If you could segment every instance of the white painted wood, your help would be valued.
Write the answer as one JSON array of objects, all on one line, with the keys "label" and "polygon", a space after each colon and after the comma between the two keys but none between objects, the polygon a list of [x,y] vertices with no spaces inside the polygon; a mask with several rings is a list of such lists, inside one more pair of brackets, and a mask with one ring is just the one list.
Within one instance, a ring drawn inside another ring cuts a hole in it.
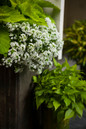
[{"label": "white painted wood", "polygon": [[[45,1],[50,1],[51,2],[56,6],[60,8],[60,12],[55,14],[54,15],[55,11],[54,13],[53,9],[49,8],[51,9],[46,8],[45,11],[50,15],[52,15],[56,23],[57,29],[60,33],[61,35],[61,39],[63,39],[63,32],[64,18],[64,12],[65,0],[47,0]],[[62,50],[59,51],[58,60],[62,59]]]},{"label": "white painted wood", "polygon": [[[61,39],[63,39],[63,32],[64,20],[64,12],[65,0],[61,0],[60,8],[60,12],[59,25],[59,31],[61,35]],[[58,60],[62,59],[62,50],[60,50],[59,53]]]}]

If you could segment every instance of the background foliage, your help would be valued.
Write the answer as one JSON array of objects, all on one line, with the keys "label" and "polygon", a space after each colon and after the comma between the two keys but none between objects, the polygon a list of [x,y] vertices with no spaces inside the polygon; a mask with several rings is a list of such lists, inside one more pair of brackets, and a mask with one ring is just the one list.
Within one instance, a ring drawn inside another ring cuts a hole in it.
[{"label": "background foliage", "polygon": [[75,60],[77,63],[78,64],[85,66],[86,64],[86,21],[75,21],[75,23],[70,27],[65,30],[64,46],[64,53],[68,53],[68,57],[71,59]]}]

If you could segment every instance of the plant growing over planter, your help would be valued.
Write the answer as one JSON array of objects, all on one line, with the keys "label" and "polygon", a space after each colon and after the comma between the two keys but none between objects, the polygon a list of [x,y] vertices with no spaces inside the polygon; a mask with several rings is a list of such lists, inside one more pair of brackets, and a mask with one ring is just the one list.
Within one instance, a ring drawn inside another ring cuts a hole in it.
[{"label": "plant growing over planter", "polygon": [[10,67],[13,65],[15,68],[15,72],[19,72],[23,70],[26,66],[28,67],[30,71],[36,71],[37,73],[41,73],[44,68],[47,67],[52,67],[52,58],[58,56],[59,53],[58,52],[63,46],[63,41],[61,40],[59,32],[58,32],[54,21],[51,17],[44,13],[43,8],[44,7],[49,7],[53,8],[58,11],[60,9],[50,2],[43,0],[9,0],[9,4],[6,5],[6,1],[5,3],[5,7],[2,2],[2,6],[0,6],[0,49],[1,65],[5,65],[6,67]]},{"label": "plant growing over planter", "polygon": [[77,115],[82,118],[83,110],[85,108],[84,103],[86,100],[86,82],[84,79],[83,81],[79,70],[77,70],[77,66],[76,64],[73,66],[69,66],[69,65],[66,59],[65,61],[62,65],[60,64],[54,59],[54,64],[56,67],[56,68],[50,71],[48,70],[44,70],[44,71],[41,75],[35,76],[33,76],[33,80],[35,84],[35,97],[36,101],[37,109],[43,104],[45,104],[47,108],[51,109],[56,117],[57,121],[57,129],[64,129],[66,128],[61,126],[63,125],[62,123],[63,121],[68,120],[76,115]]},{"label": "plant growing over planter", "polygon": [[65,34],[64,43],[65,41],[64,46],[64,53],[68,53],[68,57],[71,59],[75,60],[77,64],[79,64],[84,71],[85,73],[86,67],[85,69],[86,65],[86,20],[82,21],[75,21],[75,23],[70,27],[66,29],[65,30]]}]

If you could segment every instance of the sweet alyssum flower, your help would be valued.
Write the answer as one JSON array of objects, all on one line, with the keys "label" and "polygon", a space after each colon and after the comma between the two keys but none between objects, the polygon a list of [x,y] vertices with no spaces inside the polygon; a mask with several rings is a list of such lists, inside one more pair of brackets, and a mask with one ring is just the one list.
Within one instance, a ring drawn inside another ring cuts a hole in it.
[{"label": "sweet alyssum flower", "polygon": [[6,65],[6,67],[9,67],[13,65],[14,63],[15,68],[15,72],[18,72],[23,70],[26,65],[29,69],[29,70],[39,72],[37,73],[41,73],[44,68],[48,66],[51,68],[53,64],[52,59],[53,57],[57,57],[59,53],[58,52],[63,46],[63,41],[61,40],[59,32],[58,32],[55,24],[51,22],[50,18],[46,17],[46,21],[48,26],[38,25],[35,24],[31,25],[30,26],[29,22],[15,23],[7,23],[6,26],[7,26],[9,30],[9,34],[11,41],[10,45],[10,49],[9,49],[7,57],[5,57],[2,59],[3,65]]}]

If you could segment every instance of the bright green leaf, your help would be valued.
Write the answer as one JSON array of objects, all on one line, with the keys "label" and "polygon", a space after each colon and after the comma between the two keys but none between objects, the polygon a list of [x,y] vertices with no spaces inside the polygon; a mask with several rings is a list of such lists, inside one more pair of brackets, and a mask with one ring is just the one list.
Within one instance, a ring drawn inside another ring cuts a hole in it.
[{"label": "bright green leaf", "polygon": [[74,115],[74,111],[72,109],[68,109],[65,113],[65,119],[69,119],[73,117]]},{"label": "bright green leaf", "polygon": [[[4,21],[4,22],[19,22],[19,21],[26,21],[27,19],[22,14],[21,15],[19,11],[7,6],[2,6],[2,7],[0,7],[0,10],[2,10],[2,12],[0,13],[0,21]],[[3,15],[2,14],[3,13]],[[4,16],[4,17],[3,17]]]},{"label": "bright green leaf", "polygon": [[54,100],[53,100],[53,105],[56,111],[60,106],[61,105],[58,101]]},{"label": "bright green leaf", "polygon": [[9,34],[7,30],[3,28],[1,29],[0,27],[0,54],[4,54],[3,55],[7,53],[8,53],[8,51],[10,47],[10,41]]},{"label": "bright green leaf", "polygon": [[53,58],[54,65],[57,67],[61,67],[61,64],[57,62],[55,58]]},{"label": "bright green leaf", "polygon": [[33,76],[33,79],[34,83],[37,83],[37,77],[35,76]]}]

